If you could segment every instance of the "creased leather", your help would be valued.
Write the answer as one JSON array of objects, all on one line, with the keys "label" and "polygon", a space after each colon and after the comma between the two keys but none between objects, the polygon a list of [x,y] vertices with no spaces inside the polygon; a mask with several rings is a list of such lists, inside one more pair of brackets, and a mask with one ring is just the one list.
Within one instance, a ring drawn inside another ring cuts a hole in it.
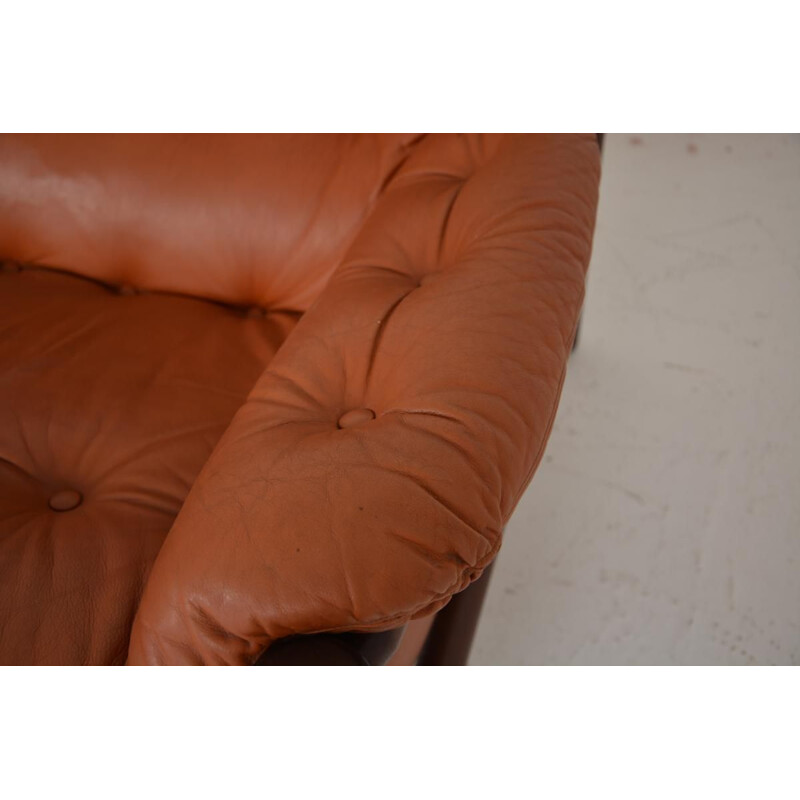
[{"label": "creased leather", "polygon": [[[157,294],[126,295],[92,281],[54,270],[26,267],[19,271],[0,271],[0,664],[124,664],[132,622],[149,570],[199,470],[296,320],[296,315],[272,314],[253,320],[237,309],[188,297]],[[73,510],[54,512],[48,504],[53,494],[65,489],[80,492],[83,501]]]},{"label": "creased leather", "polygon": [[[600,161],[594,135],[432,136],[419,140],[388,182],[327,284],[261,376],[201,471],[158,555],[133,626],[128,661],[132,664],[248,664],[280,636],[321,631],[385,629],[433,612],[480,574],[497,552],[503,527],[540,459],[553,420],[583,293],[596,209]],[[341,430],[336,423],[345,412],[371,408],[376,418]]]},{"label": "creased leather", "polygon": [[316,297],[352,241],[386,181],[407,156],[418,134],[258,135],[226,134],[95,134],[16,134],[0,136],[0,257],[64,270],[112,284],[129,284],[140,289],[190,295],[241,306],[304,311]]}]

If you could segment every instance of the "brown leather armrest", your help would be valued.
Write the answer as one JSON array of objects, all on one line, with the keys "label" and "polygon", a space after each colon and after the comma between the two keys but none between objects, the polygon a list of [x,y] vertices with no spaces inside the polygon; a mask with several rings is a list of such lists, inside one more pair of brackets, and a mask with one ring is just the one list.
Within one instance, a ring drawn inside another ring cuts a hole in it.
[{"label": "brown leather armrest", "polygon": [[599,155],[594,135],[432,137],[420,145],[391,180],[319,298],[297,325],[241,407],[192,488],[150,574],[131,637],[128,663],[251,664],[282,640],[313,631],[382,631],[433,614],[480,576],[496,555],[504,526],[540,460],[553,421],[583,295],[597,201]]},{"label": "brown leather armrest", "polygon": [[397,649],[405,629],[405,625],[388,631],[377,633],[356,633],[322,634],[296,636],[278,641],[263,654],[255,664],[257,666],[372,666],[385,665]]}]

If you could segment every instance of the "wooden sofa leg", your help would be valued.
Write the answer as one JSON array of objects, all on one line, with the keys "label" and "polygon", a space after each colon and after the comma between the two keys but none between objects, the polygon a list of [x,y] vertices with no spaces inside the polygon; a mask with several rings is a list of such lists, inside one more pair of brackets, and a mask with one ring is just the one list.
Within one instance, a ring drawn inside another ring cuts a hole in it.
[{"label": "wooden sofa leg", "polygon": [[466,665],[479,619],[481,610],[489,584],[494,562],[492,562],[479,579],[453,598],[437,615],[418,661],[419,666],[461,666]]}]

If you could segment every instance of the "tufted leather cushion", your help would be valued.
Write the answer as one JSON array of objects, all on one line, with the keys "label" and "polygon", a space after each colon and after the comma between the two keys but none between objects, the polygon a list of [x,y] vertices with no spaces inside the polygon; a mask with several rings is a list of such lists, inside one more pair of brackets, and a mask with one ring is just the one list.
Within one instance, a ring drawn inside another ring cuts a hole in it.
[{"label": "tufted leather cushion", "polygon": [[0,137],[0,258],[12,261],[0,280],[0,662],[11,663],[251,664],[278,638],[299,632],[384,630],[433,613],[481,573],[499,549],[502,529],[540,459],[553,419],[582,299],[596,207],[600,163],[594,135]]},{"label": "tufted leather cushion", "polygon": [[327,286],[259,380],[199,476],[155,563],[132,633],[129,663],[251,663],[273,640],[290,634],[340,630],[382,630],[434,612],[481,573],[496,554],[504,525],[538,463],[552,423],[582,299],[596,207],[599,160],[594,136],[433,136],[419,143],[389,184]]},{"label": "tufted leather cushion", "polygon": [[209,298],[233,304],[304,310],[320,291],[391,175],[417,141],[416,135],[150,135],[0,135],[0,257],[67,270],[111,283]]},{"label": "tufted leather cushion", "polygon": [[151,565],[201,466],[263,369],[296,321],[293,315],[271,314],[259,319],[248,318],[244,310],[180,296],[120,293],[117,288],[45,269],[17,269],[11,263],[0,274],[0,663],[121,663],[125,661],[131,624]]}]

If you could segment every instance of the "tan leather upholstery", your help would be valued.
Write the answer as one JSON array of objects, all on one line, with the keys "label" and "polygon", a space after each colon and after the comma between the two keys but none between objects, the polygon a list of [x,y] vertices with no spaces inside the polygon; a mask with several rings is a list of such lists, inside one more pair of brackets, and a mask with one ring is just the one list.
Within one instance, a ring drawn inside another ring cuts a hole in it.
[{"label": "tan leather upholstery", "polygon": [[0,656],[3,663],[250,663],[273,641],[288,634],[341,630],[381,630],[432,614],[480,573],[497,552],[503,527],[538,464],[554,415],[580,305],[595,216],[599,162],[593,135],[144,137],[0,137],[0,258],[11,262],[0,279]]}]

